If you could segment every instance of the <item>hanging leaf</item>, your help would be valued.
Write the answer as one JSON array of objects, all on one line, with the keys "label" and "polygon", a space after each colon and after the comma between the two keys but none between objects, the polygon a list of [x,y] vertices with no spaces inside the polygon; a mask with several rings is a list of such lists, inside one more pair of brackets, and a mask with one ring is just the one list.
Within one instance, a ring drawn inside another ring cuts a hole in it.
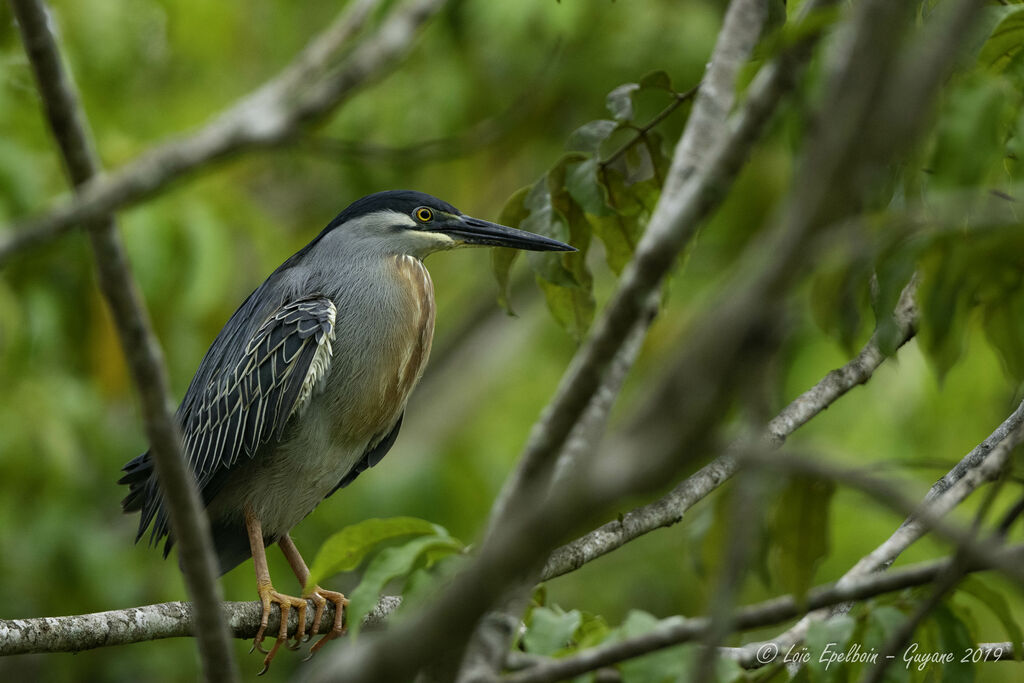
[{"label": "hanging leaf", "polygon": [[967,250],[936,249],[925,255],[920,262],[921,283],[918,290],[918,301],[921,313],[921,328],[917,337],[924,353],[941,379],[962,356],[965,344],[967,324],[974,287],[968,275],[969,268]]},{"label": "hanging leaf", "polygon": [[877,286],[872,299],[880,350],[887,356],[895,353],[902,337],[894,317],[894,312],[903,290],[910,281],[916,269],[919,256],[923,246],[921,240],[902,240],[882,253],[878,260],[875,270]]},{"label": "hanging leaf", "polygon": [[989,610],[1001,623],[1014,650],[1014,657],[1019,661],[1024,661],[1024,634],[1013,613],[1005,595],[990,587],[983,581],[975,576],[968,576],[958,584],[957,591],[968,594],[986,606]]},{"label": "hanging leaf", "polygon": [[448,534],[442,527],[421,519],[409,517],[395,517],[393,518],[371,518],[346,527],[329,537],[320,548],[315,558],[304,590],[308,591],[327,577],[338,572],[354,570],[366,556],[380,544],[402,536]]},{"label": "hanging leaf", "polygon": [[663,70],[656,70],[647,74],[640,79],[639,84],[640,88],[658,89],[665,90],[669,92],[674,92],[669,74]]},{"label": "hanging leaf", "polygon": [[853,354],[864,319],[861,315],[862,302],[868,298],[868,284],[870,276],[869,264],[862,259],[849,260],[844,256],[837,256],[824,264],[812,279],[810,295],[811,311],[815,322],[824,332],[836,338],[848,354]]},{"label": "hanging leaf", "polygon": [[[492,267],[498,286],[498,304],[510,315],[515,315],[510,299],[510,287],[511,269],[521,252],[516,249],[499,247],[491,250]],[[508,200],[499,215],[498,222],[509,227],[519,227],[529,214],[525,201],[531,188],[524,187],[514,193]]]},{"label": "hanging leaf", "polygon": [[640,89],[640,85],[636,83],[626,83],[615,88],[606,96],[606,106],[616,120],[625,122],[632,121],[634,117],[633,94]]},{"label": "hanging leaf", "polygon": [[771,520],[773,544],[771,559],[777,577],[784,589],[798,600],[802,600],[811,586],[817,567],[827,555],[829,547],[829,516],[830,502],[836,486],[831,482],[801,476],[791,477],[788,484],[779,497]]},{"label": "hanging leaf", "polygon": [[946,603],[941,603],[932,610],[930,620],[938,627],[941,651],[955,654],[951,661],[931,664],[927,669],[933,672],[934,680],[958,682],[970,682],[975,680],[975,671],[971,663],[962,661],[963,653],[973,650],[977,645],[963,621],[952,611]]},{"label": "hanging leaf", "polygon": [[1019,289],[1012,294],[1005,295],[995,304],[985,307],[983,321],[986,337],[997,352],[1008,375],[1018,382],[1024,379],[1024,289]]},{"label": "hanging leaf", "polygon": [[1024,7],[992,8],[1001,10],[1005,13],[981,48],[977,60],[979,65],[997,72],[1003,71],[1009,66],[1024,47]]},{"label": "hanging leaf", "polygon": [[599,163],[596,158],[593,157],[567,163],[565,178],[565,188],[571,196],[588,215],[595,216],[607,216],[613,213],[607,204],[606,191],[598,181],[598,175]]},{"label": "hanging leaf", "polygon": [[566,144],[567,151],[596,155],[601,146],[610,135],[620,128],[620,124],[616,121],[606,120],[595,120],[585,124],[571,133]]},{"label": "hanging leaf", "polygon": [[938,127],[935,149],[931,163],[932,181],[938,187],[968,186],[981,182],[993,173],[1002,172],[1003,147],[1015,118],[1015,111],[1010,105],[1010,97],[1016,97],[1004,79],[983,73],[978,73],[959,84],[948,96]]}]

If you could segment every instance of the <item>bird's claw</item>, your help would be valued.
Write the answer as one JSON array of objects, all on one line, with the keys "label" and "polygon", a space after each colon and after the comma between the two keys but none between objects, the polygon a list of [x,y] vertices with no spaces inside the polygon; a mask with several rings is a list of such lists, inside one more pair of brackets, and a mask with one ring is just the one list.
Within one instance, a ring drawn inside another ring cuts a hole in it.
[{"label": "bird's claw", "polygon": [[[253,649],[258,650],[265,655],[262,668],[258,675],[263,675],[268,670],[271,662],[283,642],[290,649],[297,649],[303,640],[305,632],[307,602],[303,599],[283,594],[276,591],[270,583],[258,584],[258,592],[262,606],[261,624],[253,642]],[[263,649],[262,644],[269,619],[271,609],[271,605],[276,603],[279,607],[280,615],[280,624],[275,642],[269,651]],[[288,617],[292,608],[298,609],[298,627],[296,633],[296,643],[294,647],[288,643]]]},{"label": "bird's claw", "polygon": [[311,646],[309,654],[303,661],[309,660],[327,642],[342,635],[346,632],[345,621],[345,609],[349,602],[342,593],[326,590],[317,586],[310,595],[315,605],[315,612],[313,622],[307,640],[317,635],[324,610],[327,602],[332,602],[335,606],[335,613],[331,630],[325,634],[315,643]]}]

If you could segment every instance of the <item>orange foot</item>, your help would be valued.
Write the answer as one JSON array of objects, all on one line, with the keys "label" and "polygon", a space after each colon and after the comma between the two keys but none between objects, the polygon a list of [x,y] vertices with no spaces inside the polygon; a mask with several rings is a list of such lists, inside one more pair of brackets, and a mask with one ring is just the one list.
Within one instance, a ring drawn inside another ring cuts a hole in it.
[{"label": "orange foot", "polygon": [[[258,584],[258,592],[262,607],[262,613],[260,627],[254,639],[253,647],[266,655],[263,662],[263,667],[258,675],[263,675],[269,668],[270,664],[282,643],[293,650],[298,648],[305,632],[307,602],[303,599],[283,594],[276,591],[271,584],[267,582]],[[269,651],[265,650],[261,646],[270,615],[271,605],[276,603],[280,607],[280,625],[275,643]],[[287,645],[288,620],[291,608],[298,609],[298,624],[295,646]]]},{"label": "orange foot", "polygon": [[335,606],[335,613],[331,631],[326,634],[311,647],[309,655],[306,660],[310,658],[327,642],[344,634],[346,630],[344,623],[345,609],[349,602],[344,595],[338,592],[326,590],[317,586],[308,597],[313,600],[315,607],[314,619],[307,640],[317,635],[322,616],[327,602],[332,602]]}]

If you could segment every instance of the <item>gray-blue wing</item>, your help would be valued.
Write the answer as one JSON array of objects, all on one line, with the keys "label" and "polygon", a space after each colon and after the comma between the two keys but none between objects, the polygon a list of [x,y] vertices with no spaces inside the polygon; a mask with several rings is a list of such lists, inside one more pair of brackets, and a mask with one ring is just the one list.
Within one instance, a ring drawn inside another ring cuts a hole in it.
[{"label": "gray-blue wing", "polygon": [[[301,413],[330,368],[336,311],[333,301],[321,296],[312,296],[285,303],[270,315],[245,343],[240,355],[221,358],[222,367],[216,369],[204,386],[190,386],[178,414],[185,454],[206,504],[210,501],[222,485],[225,473],[243,457],[252,458],[269,442],[281,439],[291,418]],[[152,535],[154,543],[168,533],[168,523],[148,451],[124,467],[126,474],[119,482],[130,486],[130,491],[122,503],[125,512],[141,510],[139,538],[155,517]]]},{"label": "gray-blue wing", "polygon": [[336,308],[326,297],[315,296],[286,303],[271,315],[248,341],[243,354],[234,365],[213,378],[199,401],[181,423],[184,450],[201,489],[220,471],[231,468],[242,456],[253,457],[263,445],[272,440],[280,440],[291,417],[302,412],[327,372],[331,363]]}]

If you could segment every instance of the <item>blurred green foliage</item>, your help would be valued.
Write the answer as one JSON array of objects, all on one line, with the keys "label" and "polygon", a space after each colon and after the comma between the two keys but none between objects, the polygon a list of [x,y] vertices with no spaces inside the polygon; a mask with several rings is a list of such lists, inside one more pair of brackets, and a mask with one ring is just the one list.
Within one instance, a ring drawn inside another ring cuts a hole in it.
[{"label": "blurred green foliage", "polygon": [[[568,238],[591,254],[530,259],[526,268],[507,252],[438,254],[429,260],[440,308],[434,356],[394,451],[369,474],[327,501],[293,533],[308,559],[337,530],[372,517],[416,516],[441,525],[466,541],[478,535],[497,491],[587,327],[607,299],[657,196],[666,158],[687,117],[684,92],[699,81],[721,21],[722,4],[713,0],[618,2],[459,0],[432,22],[409,60],[295,145],[230,160],[121,215],[122,233],[166,354],[176,396],[182,395],[202,354],[234,308],[271,270],[319,231],[347,203],[371,191],[410,186],[445,198],[466,212]],[[842,462],[865,464],[915,482],[920,494],[1011,411],[1024,375],[1024,299],[1019,222],[1010,207],[977,203],[978,190],[1014,197],[1020,182],[1024,11],[993,6],[972,58],[943,90],[937,119],[912,158],[885,181],[846,242],[836,243],[793,299],[792,326],[767,399],[776,410],[839,364],[877,327],[884,337],[899,290],[916,269],[921,275],[922,333],[860,388],[794,435],[791,444]],[[119,467],[145,447],[135,397],[80,234],[13,260],[0,274],[0,619],[108,610],[186,597],[176,565],[133,541],[137,520],[119,514]],[[192,129],[275,73],[336,13],[331,4],[260,0],[239,4],[170,0],[53,2],[57,26],[106,165],[120,166],[160,139]],[[721,494],[688,512],[687,519],[546,585],[546,598],[527,615],[526,651],[552,655],[645,631],[660,617],[701,613],[716,582],[715,563],[728,533]],[[784,196],[822,74],[817,63],[749,161],[722,207],[702,230],[669,285],[665,304],[619,402],[613,428],[662,376],[693,316],[728,275],[738,253],[766,224]],[[742,588],[743,603],[835,578],[892,532],[901,519],[844,488],[824,494],[817,482],[776,482],[762,538],[787,538]],[[7,5],[0,16],[0,224],[37,212],[67,189]],[[194,680],[198,674],[193,642],[183,639],[81,653],[0,659],[0,680]],[[1024,602],[997,577],[984,575],[985,588],[958,594],[919,630],[922,649],[952,648],[1018,633]],[[915,604],[906,594],[868,604],[823,635],[812,631],[807,646],[813,651],[831,640],[879,645]],[[624,665],[627,680],[675,679],[691,668],[696,651],[688,645]],[[223,579],[228,599],[254,599],[252,567],[245,565]],[[413,593],[427,591],[419,555],[401,568]],[[983,680],[1016,680],[1024,664],[988,664]],[[900,562],[938,556],[945,547],[927,539],[912,547]],[[301,664],[283,652],[266,678],[285,681]],[[278,552],[270,551],[270,570],[286,592],[292,575]],[[360,581],[358,572],[325,580],[326,587],[349,591]],[[235,648],[244,669],[259,670],[241,641]],[[737,680],[744,674],[723,663],[718,680]],[[995,503],[998,511],[1016,494],[1007,486]],[[520,283],[526,271],[539,276],[540,289]],[[594,510],[592,523],[604,523],[616,511]],[[519,317],[497,313],[498,295]],[[809,680],[829,680],[836,673],[811,670]],[[735,637],[734,643],[773,634],[768,630]],[[662,111],[666,118],[636,137]],[[957,513],[968,520],[976,502]]]}]

